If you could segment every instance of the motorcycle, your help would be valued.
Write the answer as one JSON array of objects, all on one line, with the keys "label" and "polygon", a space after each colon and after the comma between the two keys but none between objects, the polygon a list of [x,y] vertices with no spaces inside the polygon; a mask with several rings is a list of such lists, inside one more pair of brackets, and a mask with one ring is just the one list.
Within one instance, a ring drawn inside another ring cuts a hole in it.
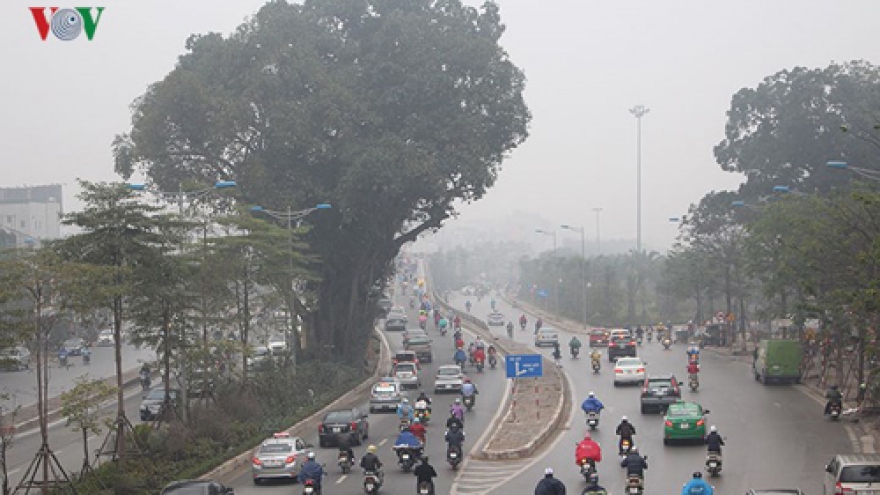
[{"label": "motorcycle", "polygon": [[488,359],[489,363],[491,369],[495,369],[497,364],[497,359],[495,355],[490,355]]},{"label": "motorcycle", "polygon": [[596,472],[596,468],[594,462],[590,460],[585,458],[586,459],[581,459],[579,463],[580,467],[580,474],[584,477],[585,481],[589,484],[591,475]]},{"label": "motorcycle", "polygon": [[641,346],[643,341],[641,336],[638,336],[637,339],[637,345],[640,346]]},{"label": "motorcycle", "polygon": [[592,411],[587,414],[586,423],[591,430],[596,430],[598,426],[599,422],[599,413]]},{"label": "motorcycle", "polygon": [[669,338],[665,338],[662,340],[662,344],[664,348],[664,350],[669,350],[672,343],[670,339]]},{"label": "motorcycle", "polygon": [[462,460],[462,455],[461,448],[457,446],[449,446],[447,450],[447,462],[449,463],[453,470],[457,470],[458,467]]},{"label": "motorcycle", "polygon": [[832,421],[838,421],[840,417],[842,410],[840,403],[832,403],[829,407],[829,416]]},{"label": "motorcycle", "polygon": [[579,355],[579,348],[577,347],[572,347],[570,348],[571,358],[573,359],[577,359]]},{"label": "motorcycle", "polygon": [[440,332],[442,336],[446,336],[447,332],[447,328],[445,327],[440,327]]},{"label": "motorcycle", "polygon": [[710,476],[715,477],[719,475],[721,471],[722,465],[721,454],[717,452],[712,452],[710,451],[707,457],[706,464],[706,470]]},{"label": "motorcycle", "polygon": [[59,366],[65,368],[69,367],[68,366],[68,357],[66,356],[63,356],[59,357]]},{"label": "motorcycle", "polygon": [[427,425],[430,419],[430,411],[426,408],[417,408],[415,411],[415,416],[421,424]]},{"label": "motorcycle", "polygon": [[650,333],[647,334],[647,335],[647,341],[649,342],[653,341],[652,340],[653,335]]},{"label": "motorcycle", "polygon": [[402,470],[407,473],[411,471],[416,461],[416,454],[413,449],[407,448],[402,448],[397,450],[398,459],[398,463]]},{"label": "motorcycle", "polygon": [[426,330],[426,320],[423,319],[419,321],[419,325],[420,329],[425,330]]},{"label": "motorcycle", "polygon": [[376,472],[370,471],[366,471],[364,474],[363,485],[365,493],[369,495],[376,495],[378,492],[382,484],[382,480],[381,480]]},{"label": "motorcycle", "polygon": [[481,359],[477,359],[479,360],[475,360],[475,365],[478,372],[483,372],[484,366],[484,361]]},{"label": "motorcycle", "polygon": [[411,423],[409,419],[404,418],[400,420],[399,427],[399,431],[401,432],[409,428]]},{"label": "motorcycle", "polygon": [[641,495],[644,490],[644,482],[641,476],[637,475],[630,475],[627,477],[626,490],[626,495]]},{"label": "motorcycle", "polygon": [[593,359],[592,362],[592,369],[594,374],[596,374],[600,373],[601,366],[601,362],[597,359]]},{"label": "motorcycle", "polygon": [[311,479],[307,479],[303,484],[303,495],[320,495],[321,491],[318,485]]},{"label": "motorcycle", "polygon": [[475,396],[473,395],[467,395],[469,396],[464,396],[462,402],[465,407],[467,411],[471,411],[474,406],[475,400]]},{"label": "motorcycle", "polygon": [[83,364],[85,365],[89,365],[90,363],[90,354],[84,352],[82,355]]},{"label": "motorcycle", "polygon": [[140,379],[143,392],[149,390],[151,384],[151,380],[149,376],[150,375],[142,374]]},{"label": "motorcycle", "polygon": [[689,386],[691,391],[694,392],[699,388],[699,382],[698,375],[696,374],[690,374],[689,377]]},{"label": "motorcycle", "polygon": [[343,474],[347,474],[351,469],[352,465],[352,461],[346,452],[340,452],[338,455],[338,460],[337,462]]},{"label": "motorcycle", "polygon": [[418,486],[418,495],[433,495],[434,491],[433,492],[433,487],[431,483],[427,481],[421,481]]}]

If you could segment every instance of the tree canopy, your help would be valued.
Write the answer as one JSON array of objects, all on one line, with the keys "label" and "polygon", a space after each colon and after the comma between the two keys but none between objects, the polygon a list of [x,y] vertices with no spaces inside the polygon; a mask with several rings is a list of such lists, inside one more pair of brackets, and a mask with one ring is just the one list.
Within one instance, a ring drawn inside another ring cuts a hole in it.
[{"label": "tree canopy", "polygon": [[268,3],[230,37],[213,34],[192,37],[176,68],[135,102],[131,133],[118,136],[114,143],[117,171],[126,177],[139,170],[161,189],[173,189],[183,180],[235,179],[241,200],[277,209],[310,207],[318,203],[331,203],[334,208],[315,216],[307,240],[323,260],[318,310],[304,317],[311,341],[321,348],[336,347],[344,358],[358,357],[366,341],[361,338],[369,331],[376,288],[384,283],[391,261],[402,245],[454,215],[454,202],[478,200],[494,184],[504,156],[526,139],[530,115],[522,96],[525,78],[498,42],[504,30],[496,3],[488,2],[478,9],[464,6],[459,0],[309,0],[300,5],[277,1]]}]

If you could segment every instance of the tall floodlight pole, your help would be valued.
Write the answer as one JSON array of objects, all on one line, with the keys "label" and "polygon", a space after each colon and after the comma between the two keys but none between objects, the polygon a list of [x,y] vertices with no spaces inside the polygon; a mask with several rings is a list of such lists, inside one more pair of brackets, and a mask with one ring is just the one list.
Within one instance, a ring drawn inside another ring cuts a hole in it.
[{"label": "tall floodlight pole", "polygon": [[641,252],[642,246],[642,220],[641,216],[642,212],[641,195],[641,118],[650,111],[642,105],[637,105],[629,110],[637,119],[637,251]]},{"label": "tall floodlight pole", "polygon": [[600,234],[600,215],[603,210],[604,209],[600,207],[596,207],[592,209],[596,215],[596,237],[597,251],[597,255],[601,255]]},{"label": "tall floodlight pole", "polygon": [[587,329],[587,320],[588,316],[587,305],[587,284],[585,246],[585,226],[575,227],[568,225],[561,225],[561,229],[569,230],[581,234],[582,256],[580,261],[581,263],[583,288],[582,293],[582,298],[583,306],[582,304],[583,316],[583,327]]}]

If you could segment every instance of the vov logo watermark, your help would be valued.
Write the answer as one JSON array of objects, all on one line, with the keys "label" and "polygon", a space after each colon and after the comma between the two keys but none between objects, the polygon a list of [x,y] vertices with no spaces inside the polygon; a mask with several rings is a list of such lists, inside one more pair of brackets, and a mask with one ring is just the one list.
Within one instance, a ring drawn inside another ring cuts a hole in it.
[{"label": "vov logo watermark", "polygon": [[[48,7],[29,7],[34,19],[39,36],[42,40],[46,42],[50,29],[55,38],[64,41],[71,41],[78,38],[84,31],[88,40],[92,40],[97,29],[104,7],[80,7],[70,8]],[[97,15],[92,15],[95,10]]]}]

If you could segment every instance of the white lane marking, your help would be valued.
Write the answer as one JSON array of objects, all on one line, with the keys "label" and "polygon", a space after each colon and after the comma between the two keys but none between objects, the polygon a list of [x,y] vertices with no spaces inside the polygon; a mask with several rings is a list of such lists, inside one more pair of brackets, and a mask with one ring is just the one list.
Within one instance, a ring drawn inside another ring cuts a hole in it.
[{"label": "white lane marking", "polygon": [[336,482],[336,484],[340,484],[341,483],[347,478],[347,474],[344,474],[340,476],[340,477]]},{"label": "white lane marking", "polygon": [[18,468],[8,471],[7,476],[11,476],[20,471],[21,471],[21,468]]},{"label": "white lane marking", "polygon": [[387,438],[382,440],[381,440],[378,445],[381,446],[387,443],[388,439]]}]

